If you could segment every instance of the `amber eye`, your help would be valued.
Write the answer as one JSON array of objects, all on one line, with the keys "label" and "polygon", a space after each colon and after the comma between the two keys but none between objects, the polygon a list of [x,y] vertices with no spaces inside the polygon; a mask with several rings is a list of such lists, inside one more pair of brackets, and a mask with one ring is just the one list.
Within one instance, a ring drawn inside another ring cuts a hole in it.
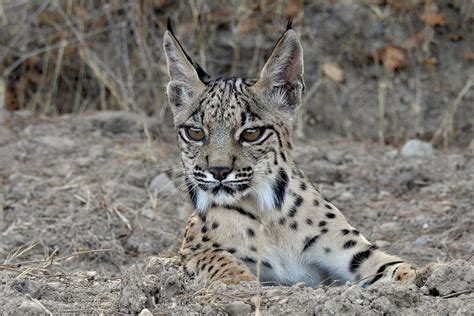
[{"label": "amber eye", "polygon": [[263,134],[263,128],[250,128],[252,129],[247,129],[242,132],[241,137],[242,140],[248,142],[254,142],[258,140]]},{"label": "amber eye", "polygon": [[204,130],[200,128],[190,127],[186,127],[185,130],[187,135],[191,140],[196,141],[201,141],[205,138],[205,134]]}]

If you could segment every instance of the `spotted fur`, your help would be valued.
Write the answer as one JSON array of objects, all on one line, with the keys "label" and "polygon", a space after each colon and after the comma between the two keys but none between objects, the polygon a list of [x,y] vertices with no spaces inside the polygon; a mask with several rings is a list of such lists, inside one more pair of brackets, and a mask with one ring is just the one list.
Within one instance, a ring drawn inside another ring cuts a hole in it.
[{"label": "spotted fur", "polygon": [[[414,269],[397,257],[382,252],[349,224],[343,214],[312,185],[304,174],[296,167],[292,157],[292,137],[293,123],[304,91],[303,72],[303,51],[297,35],[291,27],[281,36],[258,79],[226,78],[212,80],[185,52],[170,29],[164,34],[164,45],[170,77],[167,92],[174,119],[188,191],[195,210],[188,223],[181,249],[181,259],[186,272],[206,280],[236,283],[255,279],[257,264],[261,261],[261,280],[281,284],[292,284],[303,281],[313,287],[329,277],[340,282],[354,281],[368,287],[376,282],[392,280],[408,283],[414,279]],[[258,137],[250,142],[243,137],[244,133],[257,133]],[[198,131],[199,139],[191,137],[190,131]]]}]

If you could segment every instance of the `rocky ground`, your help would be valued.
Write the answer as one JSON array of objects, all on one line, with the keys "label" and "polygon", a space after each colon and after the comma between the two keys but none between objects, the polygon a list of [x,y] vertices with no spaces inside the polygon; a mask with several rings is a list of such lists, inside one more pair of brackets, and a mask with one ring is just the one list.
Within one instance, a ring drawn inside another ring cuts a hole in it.
[{"label": "rocky ground", "polygon": [[352,285],[310,288],[300,284],[290,287],[260,287],[256,284],[229,286],[199,284],[183,275],[174,262],[187,216],[192,211],[185,194],[162,173],[179,167],[173,134],[151,119],[121,112],[107,112],[49,118],[32,116],[24,112],[9,113],[1,112],[0,121],[0,315],[14,313],[138,313],[146,309],[155,314],[210,313],[252,313],[259,309],[266,315],[283,314],[470,314],[474,309],[474,268],[472,256],[474,252],[474,155],[472,151],[453,148],[443,150],[417,147],[413,150],[383,146],[324,135],[306,135],[305,140],[296,140],[296,159],[320,188],[368,238],[387,251],[401,256],[420,266],[438,262],[422,287],[403,288],[392,283],[365,289]]}]

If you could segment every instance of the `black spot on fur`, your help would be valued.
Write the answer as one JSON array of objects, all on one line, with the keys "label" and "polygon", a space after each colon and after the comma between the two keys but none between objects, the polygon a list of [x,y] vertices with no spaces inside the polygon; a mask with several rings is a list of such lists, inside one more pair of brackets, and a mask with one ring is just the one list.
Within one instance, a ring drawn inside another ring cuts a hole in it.
[{"label": "black spot on fur", "polygon": [[253,252],[256,252],[257,250],[258,249],[254,246],[250,246],[250,250]]},{"label": "black spot on fur", "polygon": [[255,265],[256,261],[254,258],[253,258],[246,256],[248,257],[239,258],[243,261],[245,262],[254,263]]},{"label": "black spot on fur", "polygon": [[332,219],[336,217],[337,216],[333,213],[326,213],[326,217],[330,219]]},{"label": "black spot on fur", "polygon": [[325,253],[330,253],[331,251],[331,249],[327,247],[325,248],[324,249]]},{"label": "black spot on fur", "polygon": [[349,234],[350,231],[348,229],[344,229],[340,231],[343,233],[341,234],[345,235]]},{"label": "black spot on fur", "polygon": [[352,234],[358,236],[360,233],[358,230],[354,229],[352,232]]},{"label": "black spot on fur", "polygon": [[327,222],[325,221],[320,221],[318,225],[320,226],[318,227],[321,227],[326,226]]},{"label": "black spot on fur", "polygon": [[294,230],[297,230],[298,224],[295,220],[294,223],[293,221],[290,225],[290,228]]},{"label": "black spot on fur", "polygon": [[348,240],[345,244],[344,242],[343,248],[346,249],[354,247],[357,243],[355,240]]},{"label": "black spot on fur", "polygon": [[217,222],[213,222],[211,228],[214,229],[218,228],[219,224]]},{"label": "black spot on fur", "polygon": [[314,244],[319,237],[319,235],[316,235],[312,237],[307,237],[305,238],[304,243],[303,252],[305,251]]},{"label": "black spot on fur", "polygon": [[200,249],[201,245],[199,242],[198,244],[197,244],[193,247],[189,248],[193,251],[197,251],[196,250]]},{"label": "black spot on fur", "polygon": [[202,237],[202,241],[205,242],[209,241],[211,239],[206,235]]},{"label": "black spot on fur", "polygon": [[275,205],[277,209],[281,209],[285,196],[289,178],[288,179],[288,175],[286,172],[283,168],[280,168],[277,175],[275,182],[273,186],[274,195],[274,199]]},{"label": "black spot on fur", "polygon": [[294,202],[293,206],[290,209],[288,215],[290,217],[294,217],[296,215],[298,208],[303,202],[303,198],[301,196],[297,195]]},{"label": "black spot on fur", "polygon": [[349,269],[351,273],[352,273],[356,272],[358,268],[362,265],[362,263],[370,257],[372,253],[372,251],[370,248],[366,250],[355,254],[352,259],[350,263]]},{"label": "black spot on fur", "polygon": [[305,182],[301,182],[300,184],[300,188],[303,192],[304,191],[307,189],[307,186]]},{"label": "black spot on fur", "polygon": [[403,263],[403,261],[393,261],[395,262],[390,262],[382,265],[377,271],[375,276],[371,281],[367,282],[362,286],[365,287],[366,287],[374,283],[383,277],[383,273],[387,267],[400,263]]},{"label": "black spot on fur", "polygon": [[201,228],[201,232],[204,233],[208,232],[206,231],[208,230],[206,225],[205,225]]},{"label": "black spot on fur", "polygon": [[236,249],[234,248],[227,248],[226,251],[232,254],[234,254],[236,251]]},{"label": "black spot on fur", "polygon": [[260,262],[262,263],[262,265],[270,269],[272,269],[272,266],[269,262],[265,261]]},{"label": "black spot on fur", "polygon": [[309,226],[312,226],[313,225],[313,221],[309,218],[308,219],[307,217],[306,222]]},{"label": "black spot on fur", "polygon": [[197,207],[197,188],[193,185],[191,185],[190,181],[186,177],[186,187],[188,188],[188,192],[190,196],[192,203],[196,209]]},{"label": "black spot on fur", "polygon": [[313,203],[314,206],[318,207],[320,204],[318,200],[314,200]]},{"label": "black spot on fur", "polygon": [[210,274],[211,271],[214,267],[212,264],[211,266],[209,266],[208,271]]},{"label": "black spot on fur", "polygon": [[247,230],[247,235],[248,233],[249,237],[254,237],[255,235],[255,233],[253,229],[249,228]]},{"label": "black spot on fur", "polygon": [[328,209],[332,209],[331,205],[327,204],[325,204],[325,207]]},{"label": "black spot on fur", "polygon": [[[253,220],[256,220],[256,216],[251,213],[247,211],[240,207],[231,205],[226,205],[223,207],[230,210],[234,210],[236,211],[242,215],[246,216]],[[214,205],[213,207],[215,207]]]},{"label": "black spot on fur", "polygon": [[280,218],[278,222],[279,222],[280,225],[284,225],[286,222],[286,218],[282,217],[283,218]]},{"label": "black spot on fur", "polygon": [[321,234],[325,234],[329,231],[328,230],[327,228],[323,228],[321,231]]},{"label": "black spot on fur", "polygon": [[222,246],[218,243],[216,242],[212,244],[212,247],[217,248],[218,248]]}]

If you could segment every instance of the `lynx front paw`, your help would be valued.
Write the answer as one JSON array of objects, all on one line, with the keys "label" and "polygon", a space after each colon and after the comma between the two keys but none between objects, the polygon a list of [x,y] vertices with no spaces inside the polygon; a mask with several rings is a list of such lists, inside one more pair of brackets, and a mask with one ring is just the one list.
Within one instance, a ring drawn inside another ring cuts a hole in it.
[{"label": "lynx front paw", "polygon": [[394,280],[401,283],[400,284],[407,286],[408,285],[413,284],[417,275],[416,270],[414,267],[407,263],[403,263],[398,266],[394,272],[393,276],[393,280]]}]

